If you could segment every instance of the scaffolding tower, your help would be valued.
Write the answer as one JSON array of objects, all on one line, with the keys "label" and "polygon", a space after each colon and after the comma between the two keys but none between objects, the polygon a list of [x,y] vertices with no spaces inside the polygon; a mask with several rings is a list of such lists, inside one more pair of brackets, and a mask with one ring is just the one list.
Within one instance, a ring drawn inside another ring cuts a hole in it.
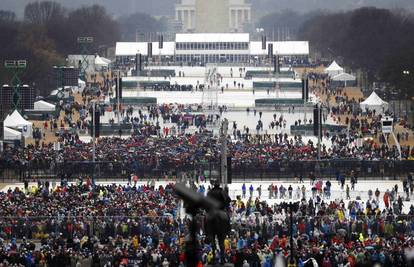
[{"label": "scaffolding tower", "polygon": [[25,60],[6,60],[4,64],[4,67],[9,70],[10,70],[12,74],[12,78],[10,82],[11,87],[13,88],[12,105],[13,110],[19,110],[20,108],[21,94],[21,89],[23,85],[21,80],[20,77],[26,68],[27,66],[27,61]]},{"label": "scaffolding tower", "polygon": [[80,45],[81,49],[81,53],[82,61],[81,59],[79,63],[80,74],[80,78],[86,81],[86,72],[89,67],[88,55],[90,55],[89,48],[94,41],[94,38],[92,37],[78,37],[77,39],[77,43]]},{"label": "scaffolding tower", "polygon": [[219,112],[218,101],[219,83],[219,79],[217,71],[217,66],[213,64],[206,64],[206,70],[204,82],[204,86],[202,96],[202,105],[206,115],[213,117],[213,122],[207,124],[207,128],[214,131],[216,129],[218,129],[219,121],[216,124],[216,119]]}]

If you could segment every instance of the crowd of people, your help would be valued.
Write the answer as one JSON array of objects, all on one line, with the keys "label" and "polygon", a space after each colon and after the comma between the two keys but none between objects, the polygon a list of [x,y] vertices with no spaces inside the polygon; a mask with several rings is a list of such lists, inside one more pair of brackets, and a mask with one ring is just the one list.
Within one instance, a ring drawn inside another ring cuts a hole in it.
[{"label": "crowd of people", "polygon": [[[216,164],[221,149],[219,138],[211,135],[206,126],[217,122],[228,107],[220,107],[218,115],[206,115],[199,111],[203,108],[199,105],[163,105],[149,106],[136,112],[132,107],[124,108],[121,114],[124,122],[132,124],[132,135],[127,138],[105,137],[98,139],[96,147],[97,161],[122,163],[127,170],[151,169],[163,169],[176,168],[192,170],[197,166],[208,163]],[[304,141],[300,135],[290,136],[282,131],[286,126],[286,120],[283,115],[274,114],[269,124],[264,122],[261,111],[247,109],[247,115],[251,112],[258,120],[255,130],[245,126],[241,128],[235,121],[229,125],[228,146],[229,153],[232,157],[232,164],[235,168],[251,166],[263,168],[271,168],[279,166],[280,162],[294,160],[311,161],[318,158],[317,145],[311,141]],[[83,142],[79,138],[77,131],[61,131],[60,135],[61,147],[58,152],[52,144],[40,143],[38,139],[35,146],[30,145],[23,149],[9,147],[0,153],[0,164],[5,167],[26,166],[24,165],[49,167],[54,165],[58,162],[66,163],[92,160],[92,144]],[[352,145],[360,135],[359,130],[364,128],[377,129],[379,120],[370,120],[369,124],[365,120],[355,117],[350,120],[351,130],[355,134],[334,134],[327,132],[323,132],[323,140],[328,140],[333,144],[328,148],[322,143],[320,156],[322,160],[341,159],[376,160],[394,160],[400,158],[396,146],[389,146],[385,143],[366,142],[360,147]],[[87,111],[84,105],[80,110],[80,117],[75,126],[79,130],[83,130],[88,127]],[[59,127],[58,120],[45,121],[44,131],[54,131]],[[414,154],[414,149],[407,146],[401,146],[402,159],[411,158]],[[278,133],[268,133],[265,128],[282,130]],[[310,123],[310,120],[299,120],[294,124]],[[185,131],[191,126],[195,126],[197,132]],[[66,122],[60,121],[60,127],[64,126]],[[68,109],[68,115],[73,113]],[[38,135],[38,131],[33,131]]]},{"label": "crowd of people", "polygon": [[[197,165],[216,160],[220,152],[219,138],[210,136],[206,125],[218,124],[227,108],[222,106],[216,115],[207,115],[201,105],[171,105],[162,104],[138,109],[138,113],[130,105],[121,110],[122,123],[131,124],[131,136],[125,139],[113,137],[105,137],[98,140],[97,149],[98,160],[106,162],[120,162],[132,169],[168,168],[172,166],[182,168],[191,168]],[[314,93],[326,96],[326,107],[329,114],[341,124],[350,125],[348,134],[323,132],[323,140],[333,144],[328,148],[323,143],[320,155],[321,159],[394,160],[400,158],[397,147],[387,145],[387,141],[380,133],[381,114],[373,112],[366,112],[356,108],[360,100],[351,99],[340,89],[331,89],[326,74],[308,73]],[[270,121],[265,121],[261,111],[247,109],[247,116],[251,111],[257,119],[256,127],[241,126],[235,121],[229,125],[228,150],[232,158],[232,163],[235,167],[252,166],[270,168],[281,161],[288,160],[314,160],[318,158],[317,147],[312,141],[304,142],[301,135],[289,136],[284,129],[289,126],[284,115],[274,113]],[[81,161],[90,161],[92,157],[92,144],[79,141],[77,132],[88,130],[90,123],[87,106],[90,97],[84,96],[83,101],[85,105],[77,105],[65,108],[65,120],[51,120],[44,123],[44,131],[62,129],[68,124],[74,126],[75,132],[60,131],[62,147],[58,157],[62,162]],[[17,166],[29,163],[34,166],[40,163],[46,166],[54,163],[56,153],[52,145],[40,143],[41,137],[36,146],[29,146],[23,150],[19,149],[9,148],[0,153],[0,163],[4,166]],[[356,141],[368,133],[379,138],[379,142],[363,142],[363,146],[356,146]],[[401,146],[401,155],[404,160],[414,156],[414,148],[409,146]],[[313,121],[305,118],[294,121],[295,125],[307,124]],[[74,124],[71,119],[75,109],[79,111],[79,118]],[[405,134],[397,135],[398,139],[407,140],[409,136],[408,130]],[[43,136],[38,131],[34,130],[36,137]],[[109,123],[115,124],[115,120],[110,118]],[[195,130],[186,130],[195,125]],[[334,104],[331,104],[330,98],[334,98]],[[344,114],[346,117],[344,121],[340,121]],[[104,107],[101,113],[105,113]]]},{"label": "crowd of people", "polygon": [[[140,128],[140,134],[126,138],[112,137],[101,137],[96,144],[97,161],[108,162],[122,162],[128,166],[134,165],[141,169],[158,168],[166,170],[172,167],[193,169],[194,166],[211,161],[215,163],[219,158],[221,148],[219,139],[205,133],[199,133],[180,135],[171,135],[164,129],[164,137],[159,137],[160,128],[155,128],[148,125],[142,124]],[[247,130],[235,140],[229,139],[228,146],[229,153],[232,157],[232,163],[236,168],[240,166],[260,166],[270,168],[281,161],[289,161],[294,160],[311,161],[317,158],[317,146],[312,141],[304,142],[300,136],[290,137],[286,134],[266,134],[259,136],[249,135]],[[4,168],[29,164],[33,166],[41,165],[50,166],[58,161],[66,163],[92,160],[92,143],[83,143],[76,134],[67,134],[62,142],[62,147],[57,152],[53,144],[43,144],[39,146],[29,145],[23,149],[8,147],[0,153],[0,162]],[[385,145],[367,144],[359,148],[347,146],[347,140],[345,136],[338,135],[330,137],[334,144],[329,149],[323,145],[321,151],[321,159],[330,159],[391,160],[399,157],[396,149],[390,148]],[[403,157],[407,158],[412,155],[413,151],[403,150]]]},{"label": "crowd of people", "polygon": [[[129,169],[152,169],[156,168],[167,170],[174,168],[193,170],[195,166],[211,162],[218,163],[221,147],[219,138],[212,136],[207,132],[175,135],[181,128],[167,127],[161,127],[155,124],[146,124],[137,122],[136,133],[126,138],[112,137],[101,137],[96,144],[96,161],[122,163]],[[280,162],[296,160],[307,161],[317,160],[318,154],[317,145],[310,140],[306,142],[299,136],[289,136],[285,133],[256,135],[250,133],[248,127],[241,130],[235,128],[232,135],[228,136],[228,151],[232,158],[233,168],[253,166],[264,168],[278,167]],[[71,133],[62,134],[60,150],[56,150],[55,145],[43,143],[38,146],[30,145],[23,149],[16,147],[6,147],[0,154],[0,164],[5,168],[27,165],[34,167],[39,166],[50,166],[58,162],[65,163],[84,161],[91,161],[93,154],[92,143],[82,142],[77,134]],[[322,144],[320,156],[322,160],[339,159],[377,160],[391,160],[398,159],[399,154],[395,147],[389,147],[384,144],[366,143],[362,147],[350,146],[346,135],[324,136],[332,141],[332,146],[328,148]],[[182,123],[185,128],[193,121],[198,125],[204,125],[213,118],[201,116]],[[408,158],[413,156],[414,150],[402,147],[402,158]]]},{"label": "crowd of people", "polygon": [[[154,181],[145,185],[137,185],[138,176],[132,174],[127,185],[94,185],[90,179],[79,179],[79,183],[70,185],[63,180],[59,186],[45,182],[13,189],[0,193],[0,266],[20,265],[25,266],[184,266],[186,259],[184,239],[188,232],[188,220],[184,215],[171,184],[155,186]],[[403,192],[399,192],[397,187],[387,190],[369,190],[366,201],[351,198],[349,192],[356,184],[356,174],[351,173],[351,188],[345,184],[345,178],[339,174],[337,178],[346,196],[344,200],[331,198],[331,182],[322,183],[311,173],[306,176],[313,182],[310,192],[304,185],[273,184],[268,187],[243,185],[240,193],[227,208],[231,219],[231,230],[224,242],[225,261],[241,267],[268,267],[277,265],[278,261],[285,262],[292,256],[299,266],[304,266],[311,259],[321,266],[410,266],[405,252],[414,249],[414,207],[404,208],[404,199],[409,199],[414,189],[412,178],[404,181]],[[207,124],[219,121],[226,108],[221,106],[217,115],[202,114],[202,105],[167,105],[163,104],[139,109],[137,114],[131,106],[123,109],[121,115],[123,122],[132,124],[133,130],[129,137],[99,137],[94,150],[92,143],[81,142],[77,132],[61,131],[60,138],[61,147],[57,149],[51,144],[37,142],[24,148],[6,147],[0,154],[0,174],[5,168],[20,169],[24,166],[51,168],[65,166],[64,173],[74,172],[71,162],[91,162],[95,153],[97,162],[103,162],[109,170],[121,162],[121,172],[137,173],[141,170],[196,170],[202,164],[219,164],[221,149],[220,139],[207,131]],[[279,167],[281,162],[298,162],[344,159],[377,161],[384,160],[392,161],[399,158],[398,148],[388,146],[385,137],[379,136],[381,115],[375,112],[361,110],[357,107],[360,100],[350,99],[340,89],[331,91],[327,85],[326,76],[311,72],[310,78],[321,94],[328,96],[324,106],[339,124],[349,125],[349,134],[323,133],[323,139],[333,143],[328,149],[323,143],[319,156],[316,144],[311,141],[305,142],[300,135],[290,136],[282,131],[270,134],[263,129],[286,129],[287,123],[283,115],[275,113],[269,122],[263,122],[262,111],[252,111],[257,120],[256,129],[241,127],[234,122],[228,126],[227,147],[233,169],[250,168],[254,170]],[[54,119],[45,122],[43,131],[55,131],[69,125],[78,130],[87,129],[89,124],[87,99],[84,95],[84,105],[64,106],[65,116],[61,121]],[[201,265],[219,263],[223,257],[205,239],[203,232],[199,232],[199,249],[197,255]],[[349,145],[367,133],[380,138],[378,142],[366,142],[361,146]],[[414,149],[403,145],[401,152],[404,160],[414,156]],[[168,90],[193,90],[193,87],[181,87],[169,85]],[[192,185],[203,195],[210,190],[203,185],[199,187]],[[75,109],[81,117],[76,122],[72,121]],[[196,126],[197,132],[185,132],[190,125]],[[294,124],[299,125],[312,122],[298,119]],[[268,191],[268,201],[261,196],[264,190]],[[42,134],[36,129],[36,139],[42,139]],[[199,215],[199,224],[203,227],[203,216]],[[234,87],[244,88],[234,80]],[[400,137],[408,139],[408,132]],[[289,237],[293,237],[293,248],[290,242]],[[334,98],[334,104],[330,105],[330,98]],[[240,76],[246,70],[239,69]],[[302,173],[297,180],[303,181]],[[294,206],[287,203],[295,200]],[[195,90],[201,89],[198,83]]]},{"label": "crowd of people", "polygon": [[[16,188],[0,193],[0,217],[0,265],[5,266],[162,266],[186,266],[185,237],[188,233],[189,222],[182,210],[171,184],[158,185],[153,181],[138,185],[134,181],[126,185],[93,185],[89,179],[80,180],[74,185],[63,184],[59,185],[51,183],[25,184],[23,188]],[[227,208],[231,219],[231,231],[224,240],[224,260],[238,267],[281,266],[289,260],[291,251],[298,266],[310,266],[307,262],[315,261],[321,266],[400,266],[410,266],[406,252],[412,250],[414,245],[411,237],[414,231],[414,206],[402,209],[398,200],[400,192],[394,187],[389,191],[361,200],[330,199],[318,190],[315,195],[309,192],[291,205],[287,201],[290,196],[286,196],[277,201],[266,200],[253,193],[249,197],[238,195]],[[197,258],[200,266],[218,263],[221,258],[220,252],[214,249],[200,230],[198,237]],[[211,189],[191,183],[192,187],[205,195]],[[203,212],[197,218],[201,231],[203,227]],[[388,206],[386,194],[397,196]],[[291,234],[293,238],[293,249],[290,240]],[[293,223],[290,229],[290,217]],[[279,183],[279,189],[284,185]]]}]

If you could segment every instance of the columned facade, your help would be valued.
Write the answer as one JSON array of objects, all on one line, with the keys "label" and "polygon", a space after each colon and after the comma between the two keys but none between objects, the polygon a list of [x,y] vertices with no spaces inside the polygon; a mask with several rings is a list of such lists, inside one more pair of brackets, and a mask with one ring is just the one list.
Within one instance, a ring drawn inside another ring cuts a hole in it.
[{"label": "columned facade", "polygon": [[246,4],[247,5],[230,5],[229,10],[229,26],[230,32],[243,32],[244,25],[250,23],[251,21],[251,10],[250,5]]},{"label": "columned facade", "polygon": [[244,26],[252,22],[251,13],[251,4],[246,2],[246,0],[222,0],[218,1],[196,0],[178,0],[178,2],[175,6],[175,19],[182,23],[182,32],[209,32],[210,28],[212,32],[244,32]]},{"label": "columned facade", "polygon": [[175,7],[175,19],[180,22],[181,22],[182,26],[182,31],[185,32],[194,32],[196,27],[196,13],[195,0],[181,0],[180,3],[176,4]]}]

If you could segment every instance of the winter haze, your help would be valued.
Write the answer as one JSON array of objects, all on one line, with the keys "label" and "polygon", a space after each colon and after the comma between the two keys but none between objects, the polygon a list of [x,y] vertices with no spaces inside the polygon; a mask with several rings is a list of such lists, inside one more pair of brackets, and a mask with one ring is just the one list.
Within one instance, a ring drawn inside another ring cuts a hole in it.
[{"label": "winter haze", "polygon": [[[414,10],[414,0],[251,0],[253,11],[257,14],[256,19],[268,13],[280,10],[289,9],[301,12],[308,12],[316,9],[339,10],[346,10],[358,8],[365,6],[371,6],[395,9],[407,9]],[[148,13],[152,15],[173,15],[173,8],[176,0],[53,0],[62,4],[68,8],[76,8],[84,5],[97,4],[105,6],[109,12],[115,16],[120,16],[137,12],[141,12]],[[17,15],[21,17],[23,13],[25,5],[30,2],[35,2],[32,0],[0,0],[0,9],[14,11]]]}]

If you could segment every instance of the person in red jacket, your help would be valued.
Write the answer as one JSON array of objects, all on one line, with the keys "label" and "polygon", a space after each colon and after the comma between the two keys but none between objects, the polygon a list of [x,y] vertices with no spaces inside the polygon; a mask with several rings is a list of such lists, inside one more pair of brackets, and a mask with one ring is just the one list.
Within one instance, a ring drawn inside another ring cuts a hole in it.
[{"label": "person in red jacket", "polygon": [[275,235],[270,246],[271,251],[275,251],[279,246],[279,240],[278,235]]},{"label": "person in red jacket", "polygon": [[388,190],[384,193],[383,200],[385,205],[388,210],[389,207],[389,194]]}]

